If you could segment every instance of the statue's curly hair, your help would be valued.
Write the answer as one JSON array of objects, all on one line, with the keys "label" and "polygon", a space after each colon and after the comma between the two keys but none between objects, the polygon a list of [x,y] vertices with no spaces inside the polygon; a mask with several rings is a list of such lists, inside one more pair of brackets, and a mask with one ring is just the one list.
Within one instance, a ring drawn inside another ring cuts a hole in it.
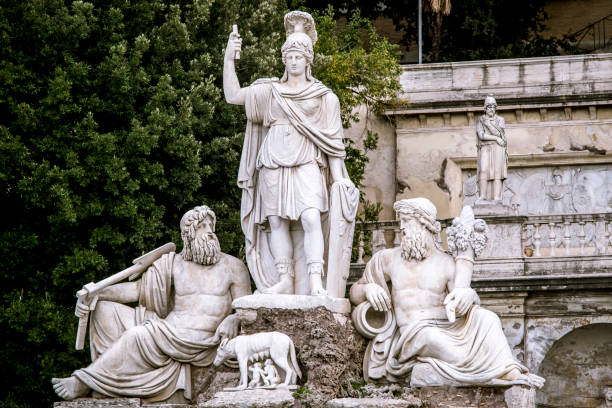
[{"label": "statue's curly hair", "polygon": [[202,206],[198,206],[185,213],[181,219],[180,224],[181,235],[184,241],[190,241],[195,238],[196,230],[201,221],[208,217],[212,218],[212,230],[215,231],[216,219],[215,214],[208,206],[204,205]]}]

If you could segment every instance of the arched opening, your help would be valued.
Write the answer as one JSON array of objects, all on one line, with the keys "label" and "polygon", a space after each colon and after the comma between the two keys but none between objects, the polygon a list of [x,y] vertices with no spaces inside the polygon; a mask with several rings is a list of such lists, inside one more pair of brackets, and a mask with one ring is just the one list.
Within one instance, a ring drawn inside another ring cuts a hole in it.
[{"label": "arched opening", "polygon": [[539,374],[547,380],[544,386],[537,394],[537,407],[542,408],[546,407],[565,408],[576,408],[607,407],[604,395],[607,388],[612,387],[612,324],[603,323],[584,326],[574,330],[555,342],[547,354],[541,365]]}]

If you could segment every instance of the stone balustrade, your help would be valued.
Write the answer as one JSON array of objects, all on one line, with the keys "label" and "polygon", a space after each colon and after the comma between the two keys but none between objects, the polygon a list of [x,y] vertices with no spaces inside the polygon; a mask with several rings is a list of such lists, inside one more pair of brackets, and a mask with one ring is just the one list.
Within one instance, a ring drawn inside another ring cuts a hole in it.
[{"label": "stone balustrade", "polygon": [[[482,217],[487,223],[489,230],[489,244],[474,266],[474,279],[505,278],[525,276],[584,276],[612,272],[612,249],[610,240],[612,235],[612,212],[586,214],[564,214],[529,216],[514,215],[508,216],[488,216]],[[382,249],[399,246],[401,238],[397,220],[357,223],[353,262],[349,284],[360,276],[367,260],[375,253]],[[451,223],[452,219],[441,219],[442,230],[437,239],[441,246],[446,250],[446,229]]]},{"label": "stone balustrade", "polygon": [[537,257],[546,256],[552,257],[559,256],[574,256],[605,255],[610,253],[610,244],[612,213],[598,213],[594,214],[573,214],[538,216],[529,216],[523,223],[521,241],[525,255]]}]

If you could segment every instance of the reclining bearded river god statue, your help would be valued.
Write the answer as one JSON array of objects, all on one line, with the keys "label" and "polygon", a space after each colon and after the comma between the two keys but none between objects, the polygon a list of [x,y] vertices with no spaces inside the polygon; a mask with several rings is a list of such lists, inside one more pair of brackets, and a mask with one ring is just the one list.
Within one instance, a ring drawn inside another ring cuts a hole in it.
[{"label": "reclining bearded river god statue", "polygon": [[[324,295],[343,299],[349,269],[354,223],[360,193],[350,180],[344,163],[345,151],[339,101],[333,92],[312,76],[311,71],[317,35],[313,18],[307,12],[293,11],[285,15],[284,23],[287,36],[281,50],[285,71],[282,78],[259,79],[249,86],[241,89],[235,70],[235,60],[240,55],[242,41],[235,27],[229,38],[225,55],[223,79],[224,92],[227,103],[245,105],[248,120],[237,183],[242,190],[241,219],[245,239],[246,259],[255,284],[260,292],[275,294]],[[326,286],[322,278],[327,270]]]},{"label": "reclining bearded river god statue", "polygon": [[[68,378],[53,378],[53,386],[59,396],[68,400],[85,396],[92,390],[107,397],[138,397],[148,401],[164,401],[180,390],[184,390],[184,398],[191,399],[190,365],[205,366],[212,364],[218,344],[237,335],[239,320],[232,312],[231,304],[234,299],[251,294],[250,280],[246,267],[239,259],[221,252],[215,232],[216,216],[207,206],[199,206],[189,211],[182,217],[180,224],[184,247],[180,254],[175,253],[173,244],[166,245],[134,261],[135,265],[98,283],[85,285],[76,307],[76,313],[86,325],[88,315],[91,311],[90,334],[90,348],[93,362],[87,367],[76,371]],[[129,277],[131,281],[107,285],[105,283],[124,279]],[[133,302],[139,303],[135,309],[125,304]],[[77,340],[77,349],[83,348],[82,341]],[[152,262],[139,263],[144,258]]]},{"label": "reclining bearded river god statue", "polygon": [[[350,300],[357,305],[353,312],[353,320],[358,330],[365,336],[371,339],[364,358],[364,376],[366,381],[381,379],[397,382],[403,377],[410,376],[410,386],[473,385],[508,385],[521,384],[540,388],[545,380],[528,372],[527,368],[515,360],[503,332],[500,320],[494,313],[479,306],[479,297],[470,286],[474,259],[485,247],[487,227],[483,220],[475,220],[471,207],[464,207],[462,213],[447,230],[448,245],[454,257],[442,250],[435,239],[441,228],[436,218],[436,207],[426,198],[398,200],[394,205],[400,222],[401,242],[400,247],[378,251],[367,264],[363,276],[351,287]],[[384,312],[384,322],[374,323],[373,316]]]}]

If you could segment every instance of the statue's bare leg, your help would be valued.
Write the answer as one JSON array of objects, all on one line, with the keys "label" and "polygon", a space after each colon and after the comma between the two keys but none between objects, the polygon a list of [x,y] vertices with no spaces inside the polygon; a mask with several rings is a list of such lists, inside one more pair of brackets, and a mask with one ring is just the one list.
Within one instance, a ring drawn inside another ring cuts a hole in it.
[{"label": "statue's bare leg", "polygon": [[482,200],[487,200],[488,198],[487,189],[488,181],[485,179],[487,178],[483,178],[479,180],[479,198]]},{"label": "statue's bare leg", "polygon": [[280,277],[280,281],[271,287],[264,290],[263,293],[276,294],[294,294],[294,276],[295,276],[293,259],[293,245],[289,229],[289,220],[276,216],[269,216],[268,219],[271,229],[271,238],[270,249],[274,258],[277,269]]},{"label": "statue's bare leg", "polygon": [[52,378],[53,387],[57,395],[66,400],[71,400],[79,397],[83,397],[87,395],[90,390],[88,386],[79,380],[74,376],[63,378]]},{"label": "statue's bare leg", "polygon": [[502,188],[503,190],[503,185],[502,180],[498,179],[495,179],[493,183],[493,199],[496,200],[503,200],[503,193]]},{"label": "statue's bare leg", "polygon": [[322,284],[324,246],[322,229],[321,224],[321,216],[319,210],[314,208],[310,208],[302,212],[301,216],[301,220],[304,231],[304,251],[307,260],[311,295],[316,296],[326,295],[327,293]]}]

